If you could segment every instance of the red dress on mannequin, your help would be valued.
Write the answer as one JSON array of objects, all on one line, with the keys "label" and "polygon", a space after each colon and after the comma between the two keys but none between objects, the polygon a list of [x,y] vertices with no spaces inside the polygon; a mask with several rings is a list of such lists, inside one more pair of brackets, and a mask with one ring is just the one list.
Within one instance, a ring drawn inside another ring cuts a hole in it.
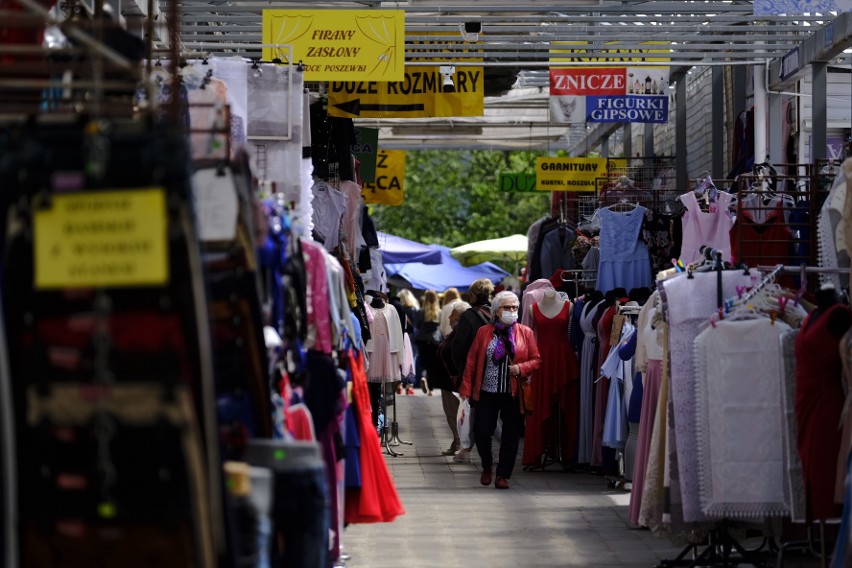
[{"label": "red dress on mannequin", "polygon": [[541,367],[532,376],[532,389],[535,413],[527,417],[523,456],[523,465],[540,465],[540,459],[548,446],[553,447],[559,443],[560,420],[554,403],[558,402],[561,411],[562,445],[562,459],[569,460],[576,456],[577,446],[579,402],[579,365],[568,336],[571,303],[566,301],[557,315],[552,318],[547,317],[541,313],[538,304],[533,304],[533,326],[541,359]]},{"label": "red dress on mannequin", "polygon": [[813,314],[806,319],[795,340],[796,368],[796,402],[795,406],[798,434],[798,449],[802,464],[808,520],[839,518],[841,514],[841,506],[834,503],[834,494],[837,459],[841,440],[841,432],[838,427],[844,399],[842,384],[842,364],[839,352],[840,337],[836,337],[829,330],[829,321],[836,310],[848,310],[839,304],[829,308],[812,321]]}]

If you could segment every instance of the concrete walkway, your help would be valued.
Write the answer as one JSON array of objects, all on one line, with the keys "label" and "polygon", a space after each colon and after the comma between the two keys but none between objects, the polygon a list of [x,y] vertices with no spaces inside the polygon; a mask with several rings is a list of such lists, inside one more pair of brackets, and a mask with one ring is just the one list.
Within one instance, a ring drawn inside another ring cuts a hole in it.
[{"label": "concrete walkway", "polygon": [[433,568],[437,567],[508,568],[589,566],[599,567],[654,566],[661,560],[674,558],[680,550],[666,539],[656,538],[648,531],[628,528],[627,518],[628,492],[608,489],[605,478],[584,473],[565,473],[557,463],[542,472],[524,472],[518,458],[509,490],[503,491],[479,485],[480,469],[476,450],[472,452],[474,463],[459,464],[440,454],[452,441],[442,410],[440,392],[428,397],[419,392],[414,396],[398,397],[398,417],[401,438],[414,442],[414,446],[400,446],[395,449],[404,453],[402,457],[385,457],[407,513],[390,524],[350,525],[344,533],[344,549],[351,557],[346,568]]}]

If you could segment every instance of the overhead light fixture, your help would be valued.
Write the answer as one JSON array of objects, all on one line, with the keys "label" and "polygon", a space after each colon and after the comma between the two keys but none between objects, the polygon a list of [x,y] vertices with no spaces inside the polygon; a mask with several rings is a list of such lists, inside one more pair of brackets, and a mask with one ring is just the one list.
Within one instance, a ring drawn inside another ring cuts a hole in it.
[{"label": "overhead light fixture", "polygon": [[439,71],[443,78],[442,83],[442,89],[441,89],[443,93],[451,93],[456,92],[456,87],[453,80],[453,76],[455,73],[455,67],[451,65],[440,66]]}]

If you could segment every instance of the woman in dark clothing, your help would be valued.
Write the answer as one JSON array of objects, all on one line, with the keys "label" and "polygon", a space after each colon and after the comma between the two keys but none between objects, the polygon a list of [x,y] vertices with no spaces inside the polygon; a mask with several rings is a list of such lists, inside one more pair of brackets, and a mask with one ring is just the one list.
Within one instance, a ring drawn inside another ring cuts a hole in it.
[{"label": "woman in dark clothing", "polygon": [[414,340],[418,355],[416,369],[416,376],[424,393],[431,394],[428,378],[430,370],[437,360],[436,355],[437,347],[442,338],[439,328],[440,310],[438,295],[434,290],[427,290],[424,295],[423,306],[416,316],[414,324],[415,329]]}]

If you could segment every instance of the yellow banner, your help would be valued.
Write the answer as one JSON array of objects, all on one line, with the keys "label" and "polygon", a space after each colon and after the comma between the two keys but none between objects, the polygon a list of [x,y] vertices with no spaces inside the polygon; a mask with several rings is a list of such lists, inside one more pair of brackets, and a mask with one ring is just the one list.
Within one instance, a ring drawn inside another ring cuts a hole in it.
[{"label": "yellow banner", "polygon": [[356,80],[397,81],[403,80],[405,57],[404,10],[287,10],[270,9],[263,10],[262,23],[263,43],[267,45],[279,45],[283,47],[264,47],[263,58],[270,61],[277,57],[284,60],[290,55],[286,46],[292,46],[294,62],[301,62],[305,70],[304,77],[306,81],[352,81]]},{"label": "yellow banner", "polygon": [[[567,64],[580,61],[589,62],[611,62],[628,64],[634,62],[657,62],[665,64],[670,62],[671,48],[655,49],[619,48],[620,41],[612,41],[605,44],[608,48],[592,54],[588,54],[586,48],[591,47],[589,43],[581,41],[566,41],[564,42],[553,42],[552,45],[560,47],[550,50],[551,56],[550,60],[556,68],[558,63]],[[656,45],[667,46],[669,42],[661,41],[648,41],[641,44],[652,46]],[[664,54],[668,57],[648,56],[652,54]]]},{"label": "yellow banner", "polygon": [[362,194],[367,204],[401,205],[404,200],[405,151],[379,149],[377,158],[375,183],[365,183],[362,189]]},{"label": "yellow banner", "polygon": [[570,158],[538,157],[536,165],[536,189],[540,191],[556,191],[593,192],[612,175],[609,171],[609,167],[622,170],[626,164],[626,160],[599,158]]},{"label": "yellow banner", "polygon": [[457,67],[451,76],[453,92],[449,92],[439,67],[418,67],[406,69],[403,80],[398,82],[330,82],[328,115],[349,118],[357,117],[378,118],[408,118],[482,116],[484,112],[484,69],[480,67]]},{"label": "yellow banner", "polygon": [[38,289],[109,286],[155,286],[167,284],[169,280],[166,206],[165,191],[159,188],[137,190],[92,192],[52,196],[49,209],[36,202],[34,241],[35,263],[35,284]]}]

